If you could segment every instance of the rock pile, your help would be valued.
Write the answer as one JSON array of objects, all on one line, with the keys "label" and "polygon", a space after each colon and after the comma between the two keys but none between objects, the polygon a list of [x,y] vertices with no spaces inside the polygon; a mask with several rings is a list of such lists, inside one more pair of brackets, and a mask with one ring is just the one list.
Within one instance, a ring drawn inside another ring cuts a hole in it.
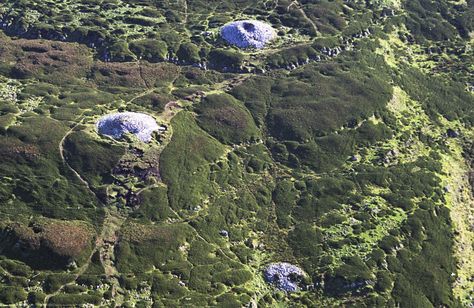
[{"label": "rock pile", "polygon": [[99,120],[96,125],[99,133],[105,135],[110,136],[115,139],[121,139],[125,133],[130,133],[134,135],[143,142],[150,142],[152,138],[152,133],[159,130],[159,127],[154,118],[146,114],[131,112],[125,112],[121,113],[117,113],[106,115]]},{"label": "rock pile", "polygon": [[300,280],[305,274],[303,270],[296,266],[285,262],[280,263],[274,263],[267,266],[264,272],[264,277],[267,283],[273,284],[279,289],[289,292],[294,292],[300,289],[298,284]]},{"label": "rock pile", "polygon": [[270,41],[276,37],[276,31],[269,25],[263,22],[254,20],[243,20],[229,23],[223,26],[220,31],[221,37],[230,44],[234,45],[240,48],[254,48],[261,49]]}]

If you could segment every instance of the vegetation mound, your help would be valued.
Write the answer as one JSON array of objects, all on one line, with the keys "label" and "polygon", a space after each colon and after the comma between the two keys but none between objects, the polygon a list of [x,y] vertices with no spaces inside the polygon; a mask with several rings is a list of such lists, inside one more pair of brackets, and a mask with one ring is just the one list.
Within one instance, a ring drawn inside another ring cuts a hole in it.
[{"label": "vegetation mound", "polygon": [[202,128],[222,142],[230,144],[233,143],[240,143],[248,141],[254,138],[258,133],[256,126],[251,115],[241,102],[227,94],[214,94],[208,96],[202,100],[197,110],[199,115],[198,122]]},{"label": "vegetation mound", "polygon": [[94,232],[91,227],[84,223],[79,221],[45,220],[24,225],[19,223],[15,223],[6,227],[3,232],[4,237],[3,242],[13,244],[13,248],[9,251],[16,257],[36,267],[43,268],[60,268],[65,266],[72,260],[76,260],[80,258],[84,252],[89,250],[94,236]]}]

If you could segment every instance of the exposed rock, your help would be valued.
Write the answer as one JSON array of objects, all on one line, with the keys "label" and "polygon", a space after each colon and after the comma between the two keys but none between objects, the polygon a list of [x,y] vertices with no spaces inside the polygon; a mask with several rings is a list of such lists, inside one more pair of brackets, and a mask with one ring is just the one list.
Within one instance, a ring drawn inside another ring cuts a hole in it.
[{"label": "exposed rock", "polygon": [[258,243],[257,239],[252,239],[250,238],[246,240],[245,243],[246,246],[252,249],[254,249],[258,248],[259,243]]},{"label": "exposed rock", "polygon": [[353,156],[350,156],[349,160],[353,162],[357,162],[359,160],[357,156],[355,155],[351,155]]},{"label": "exposed rock", "polygon": [[448,128],[446,133],[449,138],[455,138],[459,137],[459,132],[450,128]]}]

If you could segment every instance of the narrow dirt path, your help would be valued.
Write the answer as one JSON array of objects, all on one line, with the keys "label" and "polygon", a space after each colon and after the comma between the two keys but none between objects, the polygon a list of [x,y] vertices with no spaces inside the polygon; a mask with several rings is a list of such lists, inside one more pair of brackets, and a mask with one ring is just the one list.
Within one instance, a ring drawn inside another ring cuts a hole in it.
[{"label": "narrow dirt path", "polygon": [[231,261],[235,261],[237,260],[227,255],[219,246],[214,243],[209,242],[209,241],[202,236],[200,234],[197,229],[190,224],[188,219],[184,218],[176,212],[173,208],[169,207],[172,213],[175,215],[178,220],[172,223],[185,223],[192,228],[197,238],[198,238],[206,243],[211,246],[215,247],[218,252],[226,258]]},{"label": "narrow dirt path", "polygon": [[[97,244],[103,242],[104,234],[104,230],[106,229],[103,229],[101,233],[98,236],[95,243],[95,246],[85,263],[75,271],[73,280],[70,281],[70,282],[63,285],[56,291],[51,294],[47,295],[44,300],[44,307],[49,307],[49,300],[53,297],[59,294],[63,291],[65,287],[75,284],[76,280],[83,274],[84,274],[87,269],[92,261],[92,258],[94,254],[98,251],[100,246]],[[108,213],[106,211],[106,217]]]},{"label": "narrow dirt path", "polygon": [[184,18],[183,23],[185,26],[188,22],[188,4],[187,0],[183,0],[184,12]]},{"label": "narrow dirt path", "polygon": [[445,184],[449,190],[446,196],[447,205],[450,209],[450,214],[454,227],[456,231],[454,253],[458,260],[457,278],[453,285],[454,293],[461,301],[466,306],[472,305],[472,300],[469,300],[470,293],[474,288],[474,259],[474,198],[468,175],[470,168],[462,156],[460,146],[456,146],[454,153],[451,157],[446,157],[444,161],[444,170],[449,176]]},{"label": "narrow dirt path", "polygon": [[287,8],[288,12],[291,7],[291,6],[295,5],[297,8],[297,9],[301,14],[307,21],[309,23],[310,23],[314,30],[316,35],[319,36],[320,34],[317,26],[312,19],[309,18],[304,10],[302,5],[298,0],[294,0]]},{"label": "narrow dirt path", "polygon": [[150,88],[140,93],[133,97],[125,103],[128,104],[133,103],[133,101],[135,101],[137,99],[152,93],[157,89],[155,88]]},{"label": "narrow dirt path", "polygon": [[[64,154],[64,143],[68,136],[82,123],[84,119],[83,114],[84,116],[85,111],[83,111],[76,121],[76,124],[69,129],[62,138],[59,143],[58,147],[60,156],[63,163],[87,188],[95,197],[95,194],[91,188],[88,182],[74,169],[67,161]],[[87,269],[91,263],[92,257],[97,250],[97,246],[95,246],[92,252],[85,263],[80,267],[76,271],[74,275],[74,279],[70,282],[63,285],[56,291],[46,296],[43,303],[43,307],[48,307],[49,300],[53,297],[59,294],[66,286],[74,284],[78,277],[82,275]],[[97,240],[101,238],[100,234]]]},{"label": "narrow dirt path", "polygon": [[106,210],[107,215],[104,222],[101,236],[96,243],[100,256],[101,263],[104,268],[106,278],[112,291],[112,297],[114,300],[116,306],[121,306],[125,300],[123,296],[124,292],[120,285],[119,278],[120,274],[115,265],[115,260],[114,253],[115,247],[118,242],[118,233],[126,220],[127,216],[114,207],[111,207]]},{"label": "narrow dirt path", "polygon": [[147,80],[144,78],[142,66],[142,65],[139,59],[137,62],[136,61],[139,71],[140,78],[141,78],[146,89],[145,91],[139,93],[126,102],[126,104],[130,104],[131,103],[137,99],[147,95],[150,94],[156,90],[156,88],[149,85]]},{"label": "narrow dirt path", "polygon": [[[91,263],[93,255],[97,252],[99,252],[101,257],[101,261],[103,260],[103,256],[108,254],[109,250],[112,249],[115,244],[117,231],[119,230],[126,218],[118,212],[116,208],[108,208],[104,211],[106,212],[103,227],[95,242],[95,246],[87,260],[84,264],[75,271],[73,280],[63,285],[55,292],[46,296],[44,300],[44,307],[49,307],[49,300],[63,291],[65,287],[75,284],[77,279],[87,270]],[[118,273],[113,265],[113,261],[109,259],[103,263],[107,278],[111,277],[111,286],[113,289],[113,294],[115,302],[119,307],[123,302],[123,297],[116,291],[120,290],[120,285],[118,279]]]},{"label": "narrow dirt path", "polygon": [[50,299],[55,296],[62,292],[66,286],[69,286],[75,284],[75,282],[78,278],[80,276],[86,271],[91,262],[92,257],[96,251],[96,249],[95,248],[89,257],[86,263],[80,267],[74,275],[74,279],[72,281],[61,286],[58,290],[51,294],[47,295],[46,296],[44,300],[43,305],[45,307],[50,307],[49,302]]},{"label": "narrow dirt path", "polygon": [[82,112],[78,119],[76,124],[68,130],[59,143],[59,151],[61,159],[63,162],[68,168],[88,189],[93,195],[95,195],[88,182],[70,165],[65,158],[64,151],[64,143],[68,136],[81,124],[84,119],[83,115],[86,111]]},{"label": "narrow dirt path", "polygon": [[140,78],[142,79],[144,84],[146,88],[151,88],[146,79],[147,78],[144,78],[143,70],[140,60],[138,60],[137,63],[139,71]]}]

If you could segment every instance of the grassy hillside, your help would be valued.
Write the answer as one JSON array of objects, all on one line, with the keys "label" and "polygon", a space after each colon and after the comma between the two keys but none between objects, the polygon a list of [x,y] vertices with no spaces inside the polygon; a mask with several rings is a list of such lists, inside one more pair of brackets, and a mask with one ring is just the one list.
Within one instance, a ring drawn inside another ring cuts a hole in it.
[{"label": "grassy hillside", "polygon": [[[137,1],[131,0],[31,1],[0,1],[0,305],[24,305],[158,307],[239,307],[243,306],[308,307],[466,307],[473,304],[472,207],[474,114],[472,41],[474,1],[421,0],[405,1]],[[119,140],[97,133],[96,121],[105,114],[128,111],[145,113],[153,117],[161,129],[145,144],[129,133]],[[227,44],[219,35],[219,28],[230,20],[255,19],[272,24],[278,37],[264,49],[240,50]],[[284,292],[264,279],[265,267],[278,261],[297,265],[305,275],[290,278],[300,287],[296,292]]]}]

